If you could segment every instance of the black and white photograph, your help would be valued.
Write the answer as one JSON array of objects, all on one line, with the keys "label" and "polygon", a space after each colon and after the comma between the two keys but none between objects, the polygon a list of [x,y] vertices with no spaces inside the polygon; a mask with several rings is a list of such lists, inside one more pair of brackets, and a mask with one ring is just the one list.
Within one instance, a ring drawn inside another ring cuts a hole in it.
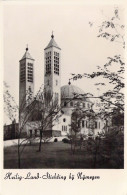
[{"label": "black and white photograph", "polygon": [[3,79],[3,114],[4,118],[3,123],[3,169],[87,169],[124,169],[124,109],[125,101],[124,97],[125,81],[125,10],[124,6],[115,4],[68,4],[53,3],[47,4],[34,4],[4,4],[3,9]]}]

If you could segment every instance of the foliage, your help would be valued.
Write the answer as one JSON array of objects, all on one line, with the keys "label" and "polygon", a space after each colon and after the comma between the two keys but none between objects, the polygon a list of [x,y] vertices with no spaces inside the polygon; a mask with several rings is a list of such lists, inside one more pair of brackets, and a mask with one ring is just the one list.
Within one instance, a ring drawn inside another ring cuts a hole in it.
[{"label": "foliage", "polygon": [[[107,57],[107,61],[103,66],[97,66],[97,71],[90,74],[85,73],[83,74],[72,74],[72,79],[75,80],[80,79],[84,77],[92,79],[99,77],[106,79],[112,86],[108,91],[102,94],[99,98],[104,102],[108,102],[108,108],[112,106],[120,109],[124,112],[124,97],[123,90],[125,86],[124,80],[125,64],[124,60],[120,54],[116,54],[115,56],[111,57]],[[110,41],[111,42],[116,42],[122,45],[123,48],[125,48],[125,42],[124,38],[125,34],[124,30],[124,26],[125,25],[121,24],[119,9],[115,8],[113,15],[114,16],[109,19],[104,21],[99,25],[98,30],[99,31],[97,37],[99,38],[103,38]],[[100,83],[95,83],[95,85],[105,86],[105,82],[98,82]],[[92,26],[94,25],[89,25]]]},{"label": "foliage", "polygon": [[94,140],[91,136],[86,143],[85,141],[84,147],[86,147],[88,152],[91,154],[92,154],[93,162],[93,163],[92,167],[95,168],[101,167],[106,168],[123,168],[124,156],[124,137],[123,132],[122,132],[118,128],[114,129],[104,133],[100,133]]},{"label": "foliage", "polygon": [[[90,110],[85,109],[85,110],[81,108],[77,108],[73,110],[71,118],[70,132],[70,136],[69,134],[68,136],[71,141],[71,149],[74,155],[76,148],[76,146],[80,146],[80,151],[81,149],[83,144],[83,140],[86,140],[88,136],[94,136],[95,123],[96,115],[93,111],[94,110],[88,109]],[[89,132],[87,135],[86,133],[84,134],[81,133],[81,123],[83,119],[87,119],[87,127]]]},{"label": "foliage", "polygon": [[65,138],[61,140],[63,141],[61,142],[66,143],[70,143],[70,140],[66,138]]}]

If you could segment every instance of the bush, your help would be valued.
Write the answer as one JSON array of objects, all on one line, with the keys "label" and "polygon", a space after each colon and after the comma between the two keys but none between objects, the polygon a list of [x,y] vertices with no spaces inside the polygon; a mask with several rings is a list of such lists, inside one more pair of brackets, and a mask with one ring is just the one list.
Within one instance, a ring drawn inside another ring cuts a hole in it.
[{"label": "bush", "polygon": [[62,139],[63,143],[70,143],[70,140],[66,138]]},{"label": "bush", "polygon": [[57,142],[58,141],[56,137],[54,140],[54,142]]}]

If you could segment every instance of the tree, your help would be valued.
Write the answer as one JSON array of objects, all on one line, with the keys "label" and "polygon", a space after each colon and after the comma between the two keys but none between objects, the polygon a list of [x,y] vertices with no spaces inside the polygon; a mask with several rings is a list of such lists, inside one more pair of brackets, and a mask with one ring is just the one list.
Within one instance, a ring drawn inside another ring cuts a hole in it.
[{"label": "tree", "polygon": [[[92,79],[101,77],[101,78],[105,79],[109,82],[110,86],[110,89],[98,97],[104,102],[108,102],[108,108],[112,106],[112,105],[116,108],[120,109],[122,113],[124,110],[124,95],[123,90],[125,85],[124,83],[124,79],[125,65],[124,60],[120,54],[116,54],[116,55],[111,57],[107,57],[107,61],[103,66],[99,66],[97,67],[97,71],[90,74],[85,73],[83,74],[72,74],[72,79],[75,80],[80,79],[84,77]],[[113,43],[113,42],[117,42],[119,44],[123,47],[123,50],[125,48],[124,31],[124,26],[121,22],[120,17],[120,9],[116,8],[115,7],[113,17],[107,20],[107,19],[102,22],[98,27],[98,32],[97,37],[99,38],[103,38]],[[95,83],[96,86],[105,86],[105,82],[98,82],[100,83]]]},{"label": "tree", "polygon": [[81,130],[81,122],[83,115],[82,117],[82,113],[81,110],[76,109],[74,110],[73,111],[71,117],[71,126],[70,124],[71,128],[70,130],[71,132],[71,136],[70,134],[71,142],[71,149],[73,152],[74,155],[76,146],[77,139],[78,139],[80,135],[79,134]]},{"label": "tree", "polygon": [[61,106],[58,101],[58,98],[55,98],[54,94],[47,93],[45,89],[43,91],[39,91],[37,97],[36,95],[36,100],[38,100],[38,104],[41,106],[38,106],[39,111],[41,114],[40,122],[38,126],[38,128],[40,132],[39,139],[40,139],[39,144],[39,151],[41,151],[42,139],[44,142],[48,139],[47,138],[45,134],[47,129],[51,128],[56,125],[56,121],[59,122],[59,118],[60,118],[62,114],[61,110]]},{"label": "tree", "polygon": [[[18,141],[18,145],[17,143],[18,151],[18,166],[20,169],[21,165],[21,154],[23,153],[25,146],[29,143],[31,144],[35,139],[35,138],[39,139],[39,151],[41,151],[42,141],[46,142],[47,141],[47,137],[45,135],[47,128],[51,128],[52,127],[57,123],[59,122],[59,119],[63,113],[62,111],[63,105],[64,107],[63,102],[59,103],[58,102],[58,97],[54,98],[54,94],[48,93],[47,93],[45,89],[42,88],[43,84],[40,88],[34,98],[33,95],[29,89],[24,96],[23,100],[20,105],[20,107],[17,105],[14,99],[10,94],[9,90],[6,90],[7,86],[6,82],[5,84],[4,101],[5,104],[4,107],[7,114],[11,121],[12,119],[13,121],[15,115],[14,114],[18,115],[19,113],[19,120]],[[38,138],[36,136],[32,137],[32,136],[28,134],[23,137],[21,140],[23,133],[26,133],[27,126],[34,130],[35,126],[39,131]],[[75,98],[79,96],[77,93],[74,97]],[[68,100],[67,103],[68,103],[73,100]]]},{"label": "tree", "polygon": [[[93,111],[92,109],[87,110],[86,108],[85,110],[82,108],[75,108],[72,113],[71,118],[71,123],[70,127],[72,128],[70,128],[71,134],[70,132],[69,138],[71,138],[71,149],[73,152],[74,153],[76,148],[76,144],[78,144],[80,146],[80,150],[81,150],[83,142],[84,139],[90,135],[91,137],[91,134],[94,138],[95,133],[94,131],[95,127],[95,123],[96,115]],[[88,134],[87,131],[85,134],[81,132],[81,128],[82,122],[85,118],[87,121]]]},{"label": "tree", "polygon": [[31,137],[24,135],[25,132],[26,134],[26,125],[30,119],[33,115],[34,111],[33,113],[35,107],[35,103],[33,101],[32,94],[30,90],[28,89],[25,94],[20,106],[20,108],[17,104],[14,98],[11,94],[9,90],[9,87],[5,81],[4,83],[4,95],[3,93],[4,99],[4,110],[10,120],[11,121],[18,120],[19,117],[19,119],[18,134],[18,142],[17,146],[18,150],[18,166],[20,169],[21,165],[21,156],[24,150],[26,145],[30,142],[31,142]]}]

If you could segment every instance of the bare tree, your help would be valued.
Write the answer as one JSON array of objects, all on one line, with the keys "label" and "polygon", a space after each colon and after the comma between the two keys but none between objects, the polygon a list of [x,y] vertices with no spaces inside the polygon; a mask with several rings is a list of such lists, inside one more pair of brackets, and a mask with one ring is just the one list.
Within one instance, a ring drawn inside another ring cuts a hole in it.
[{"label": "bare tree", "polygon": [[59,118],[60,118],[62,114],[61,109],[61,105],[59,103],[58,98],[56,98],[55,99],[54,94],[47,93],[45,89],[43,91],[39,91],[37,98],[38,102],[41,106],[37,108],[39,108],[39,112],[41,113],[41,117],[40,122],[38,128],[40,132],[39,139],[40,139],[39,144],[39,151],[41,151],[42,139],[45,142],[47,139],[46,135],[46,131],[49,129],[51,129],[55,126],[56,122],[59,122]]},{"label": "bare tree", "polygon": [[[21,165],[21,156],[23,152],[26,145],[31,141],[31,137],[27,136],[26,133],[26,125],[30,119],[32,117],[35,106],[35,104],[33,101],[32,94],[30,90],[26,91],[26,94],[25,94],[21,103],[20,108],[17,104],[14,98],[11,94],[9,90],[9,86],[4,81],[4,92],[3,97],[4,95],[4,110],[6,114],[10,120],[11,121],[18,120],[19,118],[19,123],[17,135],[18,139],[18,145],[17,143],[18,153],[18,166],[20,169]],[[27,100],[26,98],[27,96]]]}]

